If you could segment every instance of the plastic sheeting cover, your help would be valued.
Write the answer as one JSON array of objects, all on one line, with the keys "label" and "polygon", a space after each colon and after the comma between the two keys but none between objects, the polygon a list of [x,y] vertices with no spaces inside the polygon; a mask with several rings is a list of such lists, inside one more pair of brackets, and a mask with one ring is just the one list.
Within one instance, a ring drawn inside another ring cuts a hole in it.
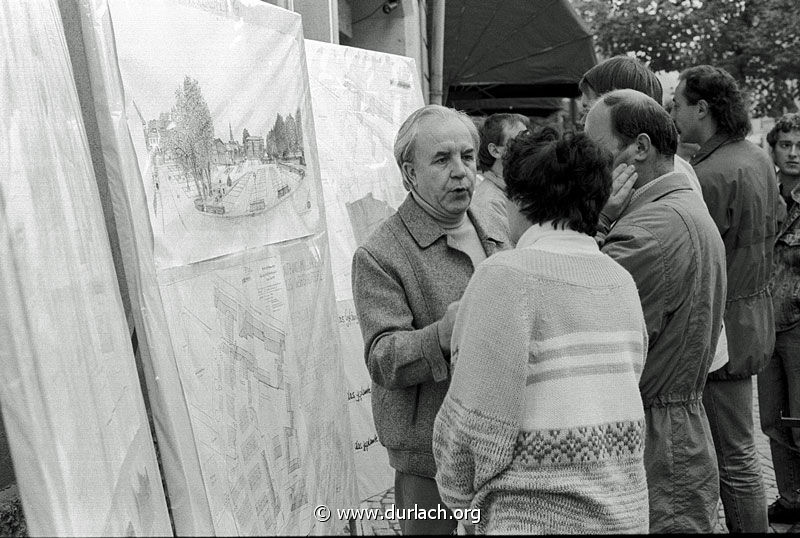
[{"label": "plastic sheeting cover", "polygon": [[393,154],[394,139],[401,124],[413,111],[424,105],[414,60],[406,57],[306,40],[306,51],[329,236],[337,304],[337,319],[346,379],[346,397],[353,435],[351,449],[354,453],[360,498],[364,499],[382,492],[393,486],[394,473],[389,465],[386,451],[377,439],[371,408],[371,382],[364,361],[364,345],[353,303],[351,285],[351,265],[354,252],[385,219],[396,211],[406,195]]},{"label": "plastic sheeting cover", "polygon": [[0,158],[4,164],[0,177],[0,252],[0,398],[29,531],[33,535],[163,535],[172,533],[106,233],[58,10],[53,0],[10,1],[0,5],[0,61],[5,66],[0,81]]},{"label": "plastic sheeting cover", "polygon": [[[123,251],[133,301],[141,310],[137,326],[146,335],[149,359],[146,369],[161,445],[172,448],[165,472],[177,533],[256,534],[338,533],[345,524],[336,518],[318,523],[311,512],[316,506],[351,507],[357,501],[349,422],[342,392],[344,383],[335,325],[333,286],[299,16],[256,1],[113,1],[87,4],[98,52],[92,75],[94,87],[104,89],[106,122],[97,122],[114,146],[104,150],[112,193],[121,243],[137,246]],[[120,72],[125,97],[117,101]],[[121,222],[120,213],[127,213],[127,228]],[[114,26],[103,22],[108,11]]]}]

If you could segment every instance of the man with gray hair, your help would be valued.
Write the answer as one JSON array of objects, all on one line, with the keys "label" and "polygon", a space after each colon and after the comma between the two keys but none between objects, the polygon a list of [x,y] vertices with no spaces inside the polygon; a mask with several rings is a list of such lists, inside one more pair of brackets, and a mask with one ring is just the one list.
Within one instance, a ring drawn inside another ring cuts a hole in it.
[{"label": "man with gray hair", "polygon": [[453,519],[417,519],[415,508],[450,512],[441,500],[435,480],[436,466],[433,455],[432,436],[434,420],[448,389],[450,378],[450,341],[458,303],[476,266],[484,259],[506,246],[501,240],[488,236],[479,218],[468,210],[474,189],[479,136],[473,122],[465,114],[437,105],[428,105],[412,113],[400,128],[395,142],[394,153],[409,195],[395,214],[388,218],[354,254],[352,276],[354,301],[365,343],[365,358],[372,382],[372,408],[379,440],[387,448],[390,464],[395,470],[395,503],[406,518],[400,521],[403,534],[449,534],[457,525]]},{"label": "man with gray hair", "polygon": [[633,195],[609,216],[613,225],[606,233],[600,249],[626,268],[636,282],[648,332],[648,353],[639,384],[645,412],[646,432],[644,457],[650,502],[650,533],[712,533],[715,527],[719,489],[717,465],[702,394],[722,325],[726,290],[725,249],[715,225],[699,196],[694,193],[685,175],[676,171],[673,164],[679,136],[670,116],[655,100],[638,91],[626,89],[613,91],[600,98],[589,111],[585,125],[585,133],[612,153],[615,168],[626,164],[636,175]]}]

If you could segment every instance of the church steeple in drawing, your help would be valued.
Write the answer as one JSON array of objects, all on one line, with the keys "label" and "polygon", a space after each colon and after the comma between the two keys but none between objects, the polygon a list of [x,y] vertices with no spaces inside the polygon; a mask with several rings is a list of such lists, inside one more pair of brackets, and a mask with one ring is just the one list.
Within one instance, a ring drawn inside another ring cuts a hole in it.
[{"label": "church steeple in drawing", "polygon": [[234,141],[231,124],[229,121],[229,137],[230,135],[229,141],[232,142]]}]

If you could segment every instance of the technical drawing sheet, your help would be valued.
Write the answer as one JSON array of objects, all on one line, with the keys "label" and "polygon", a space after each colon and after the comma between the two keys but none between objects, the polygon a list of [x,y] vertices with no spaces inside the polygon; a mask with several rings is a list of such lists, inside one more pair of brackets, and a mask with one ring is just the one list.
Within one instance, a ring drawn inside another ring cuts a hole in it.
[{"label": "technical drawing sheet", "polygon": [[364,361],[364,345],[353,302],[351,286],[351,265],[354,252],[384,220],[394,213],[407,194],[402,184],[400,172],[393,155],[394,139],[401,124],[412,112],[424,105],[414,60],[406,57],[305,40],[316,134],[330,243],[337,305],[337,318],[346,379],[346,399],[353,434],[351,448],[354,454],[361,500],[369,498],[393,486],[394,472],[389,466],[386,450],[377,440],[371,409],[371,383]]}]

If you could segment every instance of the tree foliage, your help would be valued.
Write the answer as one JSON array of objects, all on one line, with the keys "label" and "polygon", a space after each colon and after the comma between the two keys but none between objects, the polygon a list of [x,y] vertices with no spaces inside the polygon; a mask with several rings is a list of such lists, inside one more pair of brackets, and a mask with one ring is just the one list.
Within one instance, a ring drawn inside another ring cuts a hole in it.
[{"label": "tree foliage", "polygon": [[214,128],[209,108],[197,81],[186,75],[183,84],[175,91],[175,104],[171,111],[172,122],[166,131],[164,146],[181,164],[186,171],[191,174],[195,182],[198,196],[204,197],[208,195],[211,169],[211,159],[214,136]]},{"label": "tree foliage", "polygon": [[272,129],[268,132],[265,143],[267,152],[274,157],[285,157],[291,154],[295,155],[302,154],[303,150],[303,138],[302,127],[300,123],[300,111],[298,108],[294,118],[291,113],[285,118],[280,114],[278,114]]},{"label": "tree foliage", "polygon": [[679,71],[694,65],[709,64],[724,68],[732,74],[751,95],[755,114],[776,116],[795,108],[794,100],[800,97],[800,0],[612,0],[606,1],[572,0],[576,9],[593,31],[597,47],[603,56],[632,53],[645,62],[654,70]]}]

